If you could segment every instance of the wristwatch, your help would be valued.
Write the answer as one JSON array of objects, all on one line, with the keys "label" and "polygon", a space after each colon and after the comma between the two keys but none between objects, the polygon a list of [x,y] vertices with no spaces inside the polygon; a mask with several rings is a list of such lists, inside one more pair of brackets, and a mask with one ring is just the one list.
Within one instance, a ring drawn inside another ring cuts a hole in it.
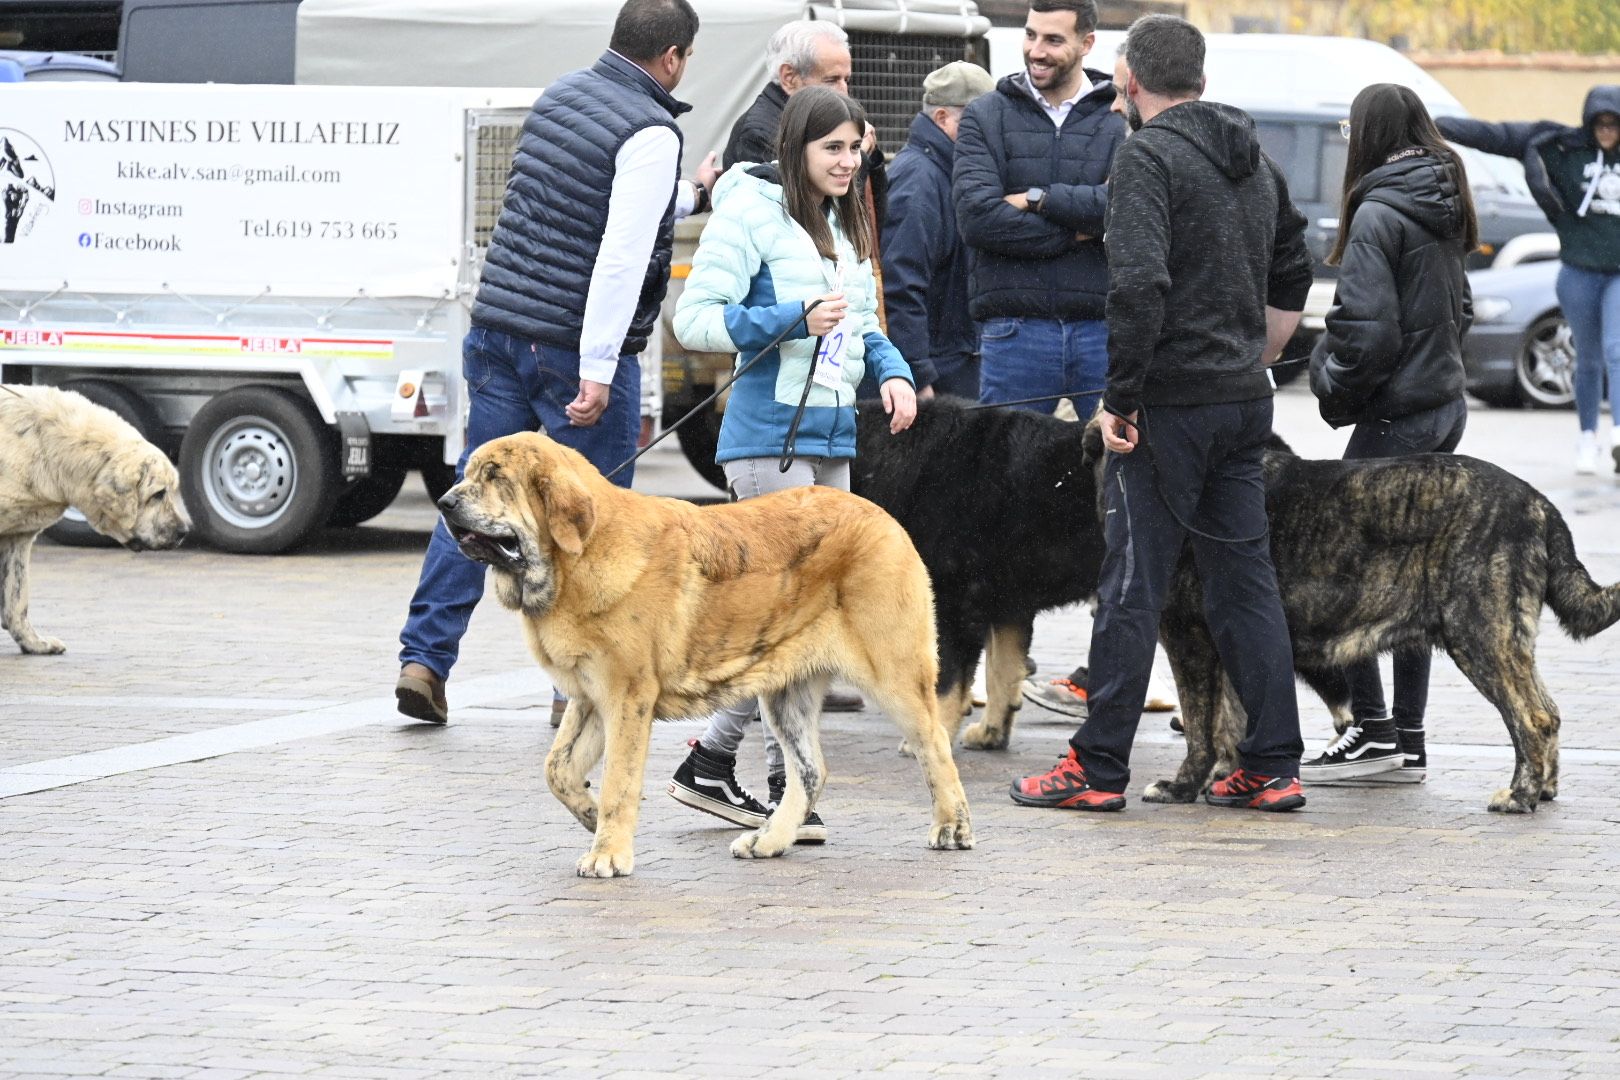
[{"label": "wristwatch", "polygon": [[1026,192],[1027,207],[1030,212],[1041,213],[1047,193],[1045,189],[1040,187],[1031,187]]}]

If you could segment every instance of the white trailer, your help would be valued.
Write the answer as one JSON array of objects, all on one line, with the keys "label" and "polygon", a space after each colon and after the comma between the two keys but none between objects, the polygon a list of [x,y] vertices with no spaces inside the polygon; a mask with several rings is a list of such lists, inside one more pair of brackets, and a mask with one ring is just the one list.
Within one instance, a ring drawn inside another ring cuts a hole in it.
[{"label": "white trailer", "polygon": [[[498,210],[514,141],[534,91],[443,88],[309,87],[54,84],[8,88],[0,104],[0,172],[8,221],[0,251],[0,358],[6,379],[73,388],[121,413],[178,459],[186,501],[202,538],[228,551],[283,551],[328,522],[351,524],[380,512],[399,490],[407,469],[420,468],[432,488],[448,485],[463,435],[460,348],[482,252]],[[67,521],[56,532],[71,542],[84,528]]]}]

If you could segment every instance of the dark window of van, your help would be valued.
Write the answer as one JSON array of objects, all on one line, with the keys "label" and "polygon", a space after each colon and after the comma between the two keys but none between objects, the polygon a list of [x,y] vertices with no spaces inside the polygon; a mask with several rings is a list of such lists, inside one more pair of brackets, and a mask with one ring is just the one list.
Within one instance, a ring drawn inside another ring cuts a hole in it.
[{"label": "dark window of van", "polygon": [[1296,202],[1319,201],[1320,162],[1319,158],[1320,136],[1316,125],[1303,122],[1260,121],[1256,123],[1257,134],[1262,148],[1281,168],[1287,181],[1291,198]]},{"label": "dark window of van", "polygon": [[121,42],[121,66],[124,80],[159,82],[280,83],[293,82],[297,0],[126,0]]}]

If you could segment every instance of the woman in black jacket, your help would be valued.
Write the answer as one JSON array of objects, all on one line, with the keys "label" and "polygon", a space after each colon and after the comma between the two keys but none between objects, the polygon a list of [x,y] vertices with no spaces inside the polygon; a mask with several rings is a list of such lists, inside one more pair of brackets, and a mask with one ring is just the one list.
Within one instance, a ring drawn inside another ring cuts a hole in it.
[{"label": "woman in black jacket", "polygon": [[[1462,437],[1467,417],[1461,342],[1473,314],[1464,258],[1478,243],[1477,220],[1464,168],[1413,91],[1395,84],[1373,84],[1356,96],[1348,123],[1349,146],[1338,242],[1327,262],[1340,267],[1337,293],[1310,365],[1311,384],[1324,418],[1335,427],[1356,425],[1343,456],[1348,459],[1453,451]],[[1301,778],[1322,782],[1375,775],[1381,780],[1419,782],[1425,777],[1423,730],[1430,660],[1427,650],[1397,649],[1394,656],[1394,713],[1387,712],[1376,659],[1350,667],[1353,723],[1323,754],[1302,766]]]}]

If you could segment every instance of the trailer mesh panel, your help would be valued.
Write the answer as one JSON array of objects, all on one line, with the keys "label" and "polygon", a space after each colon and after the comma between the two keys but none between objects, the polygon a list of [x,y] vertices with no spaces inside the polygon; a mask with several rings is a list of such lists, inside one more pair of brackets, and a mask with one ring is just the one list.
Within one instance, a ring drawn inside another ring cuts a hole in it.
[{"label": "trailer mesh panel", "polygon": [[890,157],[904,144],[911,121],[921,108],[922,84],[926,75],[947,63],[964,59],[986,65],[986,43],[956,36],[936,35],[903,35],[855,31],[849,33],[853,64],[851,93],[866,108],[870,121],[878,128],[880,145]]}]

